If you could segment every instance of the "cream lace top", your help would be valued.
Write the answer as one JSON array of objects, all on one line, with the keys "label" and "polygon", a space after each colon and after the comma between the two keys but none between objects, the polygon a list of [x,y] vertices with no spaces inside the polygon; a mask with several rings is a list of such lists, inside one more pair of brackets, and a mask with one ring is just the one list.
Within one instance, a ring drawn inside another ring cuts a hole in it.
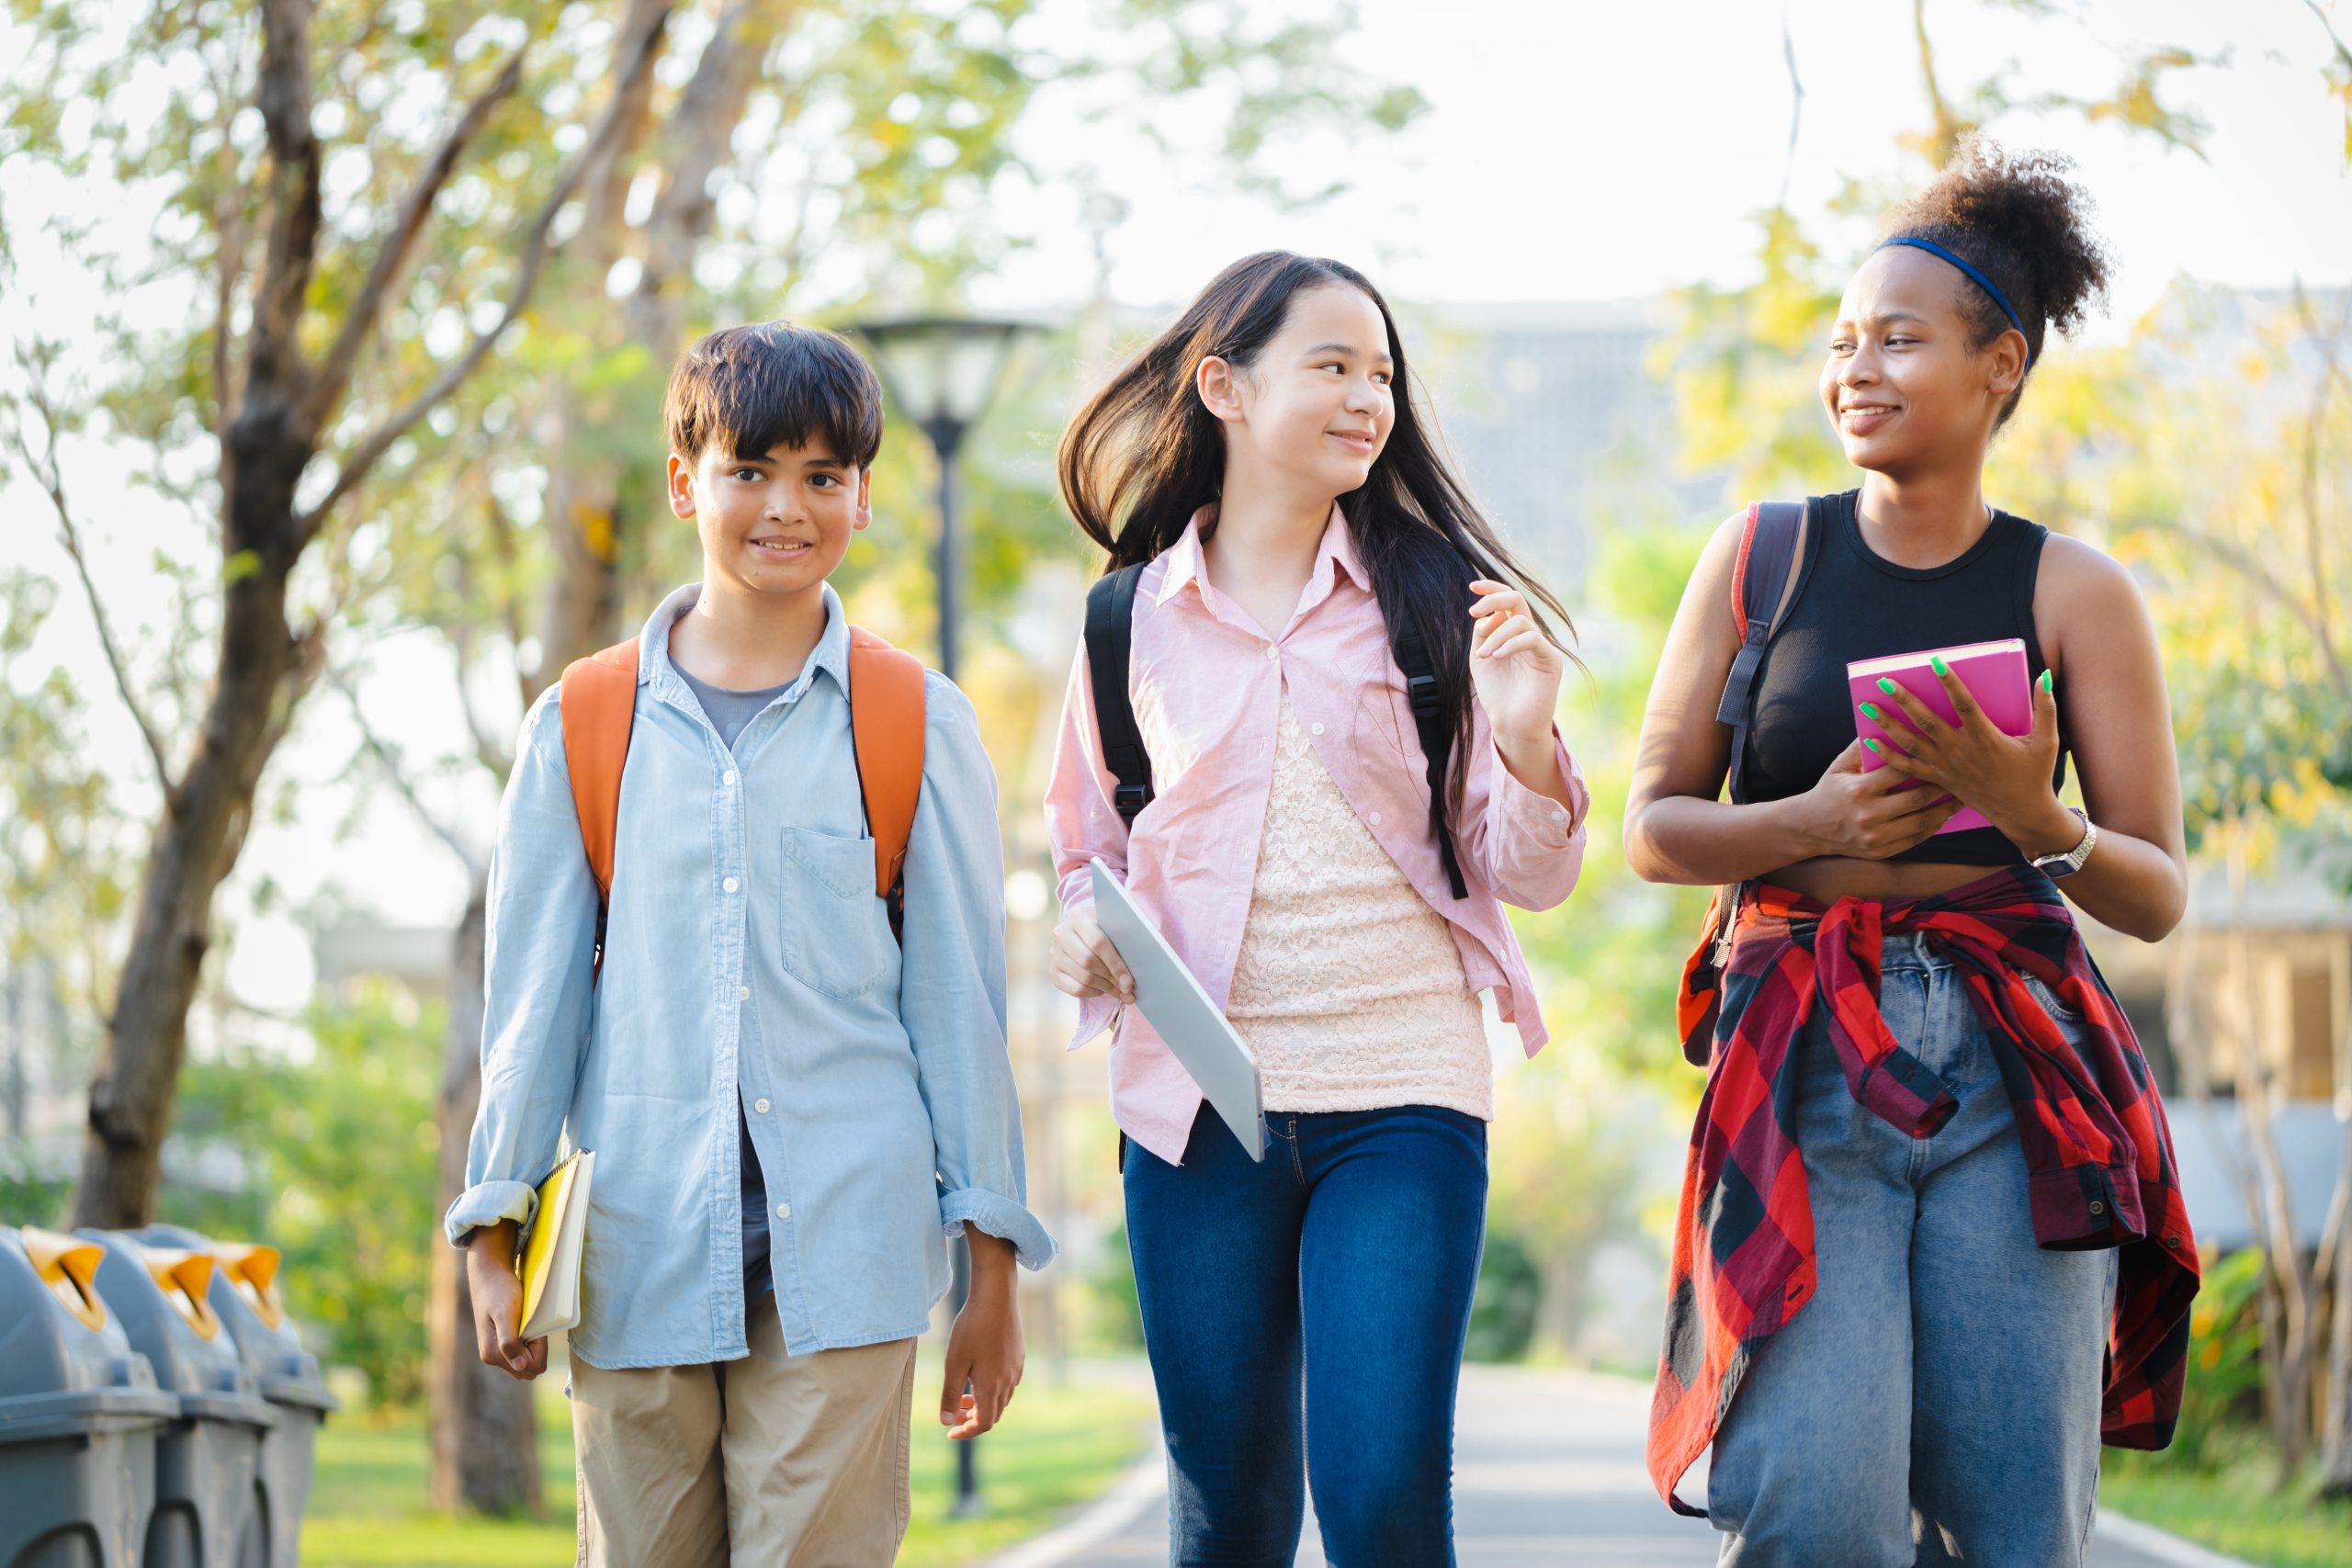
[{"label": "cream lace top", "polygon": [[1275,761],[1252,894],[1227,1009],[1227,1017],[1260,1061],[1266,1110],[1307,1112],[1433,1105],[1492,1120],[1493,1072],[1482,1016],[1447,920],[1430,908],[1360,820],[1312,747],[1285,694],[1281,706]]}]

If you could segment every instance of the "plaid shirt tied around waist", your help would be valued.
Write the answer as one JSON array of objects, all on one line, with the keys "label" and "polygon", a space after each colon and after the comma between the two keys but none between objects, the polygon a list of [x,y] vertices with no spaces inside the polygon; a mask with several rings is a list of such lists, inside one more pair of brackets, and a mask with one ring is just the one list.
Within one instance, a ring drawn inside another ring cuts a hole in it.
[{"label": "plaid shirt tied around waist", "polygon": [[[1751,1361],[1815,1293],[1817,1270],[1806,1174],[1796,1141],[1794,1049],[1819,1002],[1849,1089],[1860,1105],[1915,1137],[1933,1134],[1957,1108],[1942,1079],[1896,1042],[1878,1009],[1881,953],[1886,937],[1920,931],[1962,976],[1992,1043],[2018,1129],[2035,1235],[2044,1249],[2121,1249],[2106,1366],[2101,1436],[2109,1446],[2154,1450],[2168,1445],[2178,1412],[2199,1266],[2165,1113],[2134,1033],[2092,963],[2056,885],[2037,870],[2011,867],[1941,895],[1910,900],[1842,898],[1828,906],[1761,882],[1739,908],[1731,956],[1715,984],[1703,942],[1687,973],[1680,1014],[1686,1036],[1711,1038],[1715,1047],[1690,1145],[1676,1224],[1666,1332],[1651,1415],[1647,1457],[1653,1482],[1677,1513],[1701,1514],[1674,1496],[1674,1485],[1713,1439]],[[2025,980],[2032,976],[2083,1020],[2071,1043]]]}]

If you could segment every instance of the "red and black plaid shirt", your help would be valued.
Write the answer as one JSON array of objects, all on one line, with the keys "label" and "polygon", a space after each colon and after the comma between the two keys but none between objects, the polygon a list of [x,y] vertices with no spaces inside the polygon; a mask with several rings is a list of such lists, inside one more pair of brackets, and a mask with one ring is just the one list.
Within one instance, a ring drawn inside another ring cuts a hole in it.
[{"label": "red and black plaid shirt", "polygon": [[[1849,1088],[1868,1110],[1917,1137],[1935,1132],[1957,1107],[1939,1077],[1895,1042],[1878,1009],[1880,954],[1886,935],[1922,931],[1962,976],[2001,1063],[2028,1169],[2028,1200],[2039,1245],[2049,1249],[2121,1248],[2107,1361],[2101,1436],[2119,1448],[2163,1449],[2177,1418],[2199,1265],[2163,1109],[2132,1028],[2094,967],[2056,886],[2037,871],[2011,868],[1943,895],[1913,900],[1841,898],[1829,907],[1767,883],[1739,909],[1736,942],[1717,989],[1703,947],[1693,958],[1680,1009],[1686,1035],[1703,1033],[1716,1043],[1686,1167],[1676,1230],[1665,1340],[1653,1401],[1647,1456],[1653,1482],[1677,1512],[1697,1514],[1674,1496],[1674,1485],[1713,1439],[1751,1361],[1815,1293],[1816,1263],[1806,1172],[1796,1143],[1794,1048],[1819,998]],[[2072,1044],[2026,984],[2037,977],[2086,1021]]]}]

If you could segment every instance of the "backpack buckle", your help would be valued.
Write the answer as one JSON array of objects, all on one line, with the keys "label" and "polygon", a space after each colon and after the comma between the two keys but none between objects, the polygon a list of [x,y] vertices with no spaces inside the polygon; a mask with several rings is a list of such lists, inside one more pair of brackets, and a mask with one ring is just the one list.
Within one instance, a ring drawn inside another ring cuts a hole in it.
[{"label": "backpack buckle", "polygon": [[1122,784],[1115,788],[1114,795],[1114,807],[1123,818],[1131,823],[1150,802],[1151,793],[1146,785]]},{"label": "backpack buckle", "polygon": [[1442,709],[1435,674],[1423,674],[1408,677],[1407,687],[1412,711],[1418,720],[1434,719],[1440,716]]}]

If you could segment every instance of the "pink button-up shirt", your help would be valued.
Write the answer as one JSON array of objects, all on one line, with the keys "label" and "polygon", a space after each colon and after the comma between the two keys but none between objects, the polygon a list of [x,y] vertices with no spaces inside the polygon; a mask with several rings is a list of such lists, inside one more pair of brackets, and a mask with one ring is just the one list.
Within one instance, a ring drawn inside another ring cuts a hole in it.
[{"label": "pink button-up shirt", "polygon": [[[1453,898],[1429,821],[1428,768],[1382,613],[1343,515],[1335,505],[1307,584],[1287,626],[1272,639],[1207,578],[1199,531],[1212,511],[1197,513],[1182,538],[1141,573],[1134,610],[1129,689],[1142,739],[1152,759],[1156,796],[1128,830],[1114,806],[1114,779],[1102,761],[1082,640],[1067,693],[1046,808],[1064,910],[1091,907],[1089,859],[1101,856],[1220,1008],[1226,1004],[1251,900],[1283,692],[1332,779],[1370,832],[1452,930],[1472,989],[1495,988],[1500,1018],[1514,1022],[1531,1056],[1548,1038],[1503,902],[1539,910],[1562,903],[1578,879],[1588,792],[1565,747],[1556,751],[1572,807],[1526,788],[1501,763],[1483,711],[1476,708],[1464,799],[1456,837],[1468,897]],[[1110,1070],[1114,1120],[1133,1140],[1170,1163],[1180,1162],[1203,1096],[1145,1017],[1105,997],[1085,998],[1072,1049],[1117,1021]]]}]

